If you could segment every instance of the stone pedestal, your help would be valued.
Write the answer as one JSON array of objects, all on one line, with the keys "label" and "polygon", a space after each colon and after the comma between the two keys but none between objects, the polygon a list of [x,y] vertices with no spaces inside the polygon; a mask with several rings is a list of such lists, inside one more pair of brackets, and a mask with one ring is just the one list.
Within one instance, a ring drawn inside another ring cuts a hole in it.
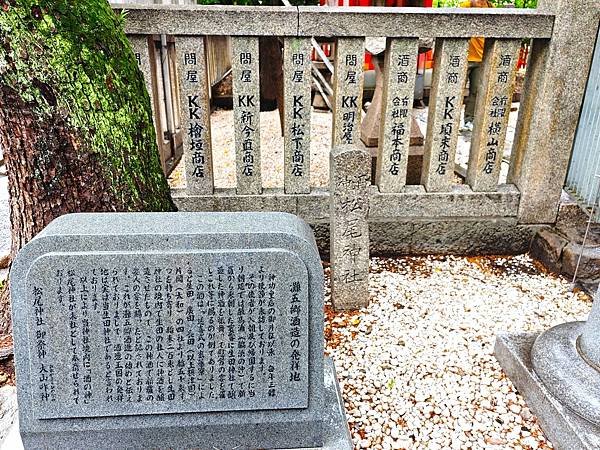
[{"label": "stone pedestal", "polygon": [[25,448],[102,449],[126,448],[229,449],[324,448],[347,450],[352,449],[333,363],[324,360],[323,272],[315,240],[309,226],[293,215],[282,213],[115,213],[64,215],[52,222],[20,251],[11,268],[11,293],[20,435]]},{"label": "stone pedestal", "polygon": [[600,448],[600,329],[600,310],[599,293],[597,293],[588,321],[560,324],[538,335],[524,334],[500,335],[497,339],[495,351],[496,357],[508,375],[525,398],[533,412],[539,417],[542,428],[552,442],[555,448],[567,450]]},{"label": "stone pedestal", "polygon": [[[351,437],[348,429],[343,402],[334,364],[332,358],[326,358],[324,369],[324,381],[325,385],[324,396],[325,403],[323,413],[323,447],[305,448],[302,450],[352,450],[353,446]],[[24,450],[23,441],[19,433],[19,421],[17,416],[13,423],[7,428],[8,432],[1,444],[2,448],[14,450]],[[16,409],[16,393],[13,388],[12,395],[7,397],[0,395],[3,401],[3,405]],[[130,442],[131,449],[137,446]]]}]

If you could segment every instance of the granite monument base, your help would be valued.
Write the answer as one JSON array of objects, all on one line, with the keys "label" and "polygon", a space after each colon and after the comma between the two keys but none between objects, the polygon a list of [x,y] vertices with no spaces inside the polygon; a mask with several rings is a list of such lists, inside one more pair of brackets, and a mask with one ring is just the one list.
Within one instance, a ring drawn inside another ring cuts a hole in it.
[{"label": "granite monument base", "polygon": [[495,356],[506,373],[526,401],[532,412],[536,415],[545,434],[552,443],[555,449],[561,450],[600,449],[600,427],[584,419],[558,401],[549,391],[534,371],[531,359],[531,351],[534,343],[539,333],[517,333],[515,334],[501,334],[497,337],[495,347]]},{"label": "granite monument base", "polygon": [[[160,430],[110,429],[74,432],[78,427],[73,421],[73,431],[61,434],[49,433],[28,434],[24,436],[25,448],[52,448],[71,449],[92,448],[96,449],[125,447],[130,448],[192,448],[203,449],[203,432],[201,423],[194,427],[171,427]],[[323,424],[324,446],[317,449],[328,450],[352,450],[353,446],[347,423],[343,402],[333,362],[330,358],[326,358],[324,367],[325,397]],[[216,450],[245,449],[258,448],[252,444],[262,432],[255,424],[247,424],[241,427],[233,427],[222,435],[222,446]],[[18,430],[18,420],[13,425],[6,439],[3,443],[3,448],[14,450],[24,449]],[[74,419],[78,421],[89,421],[89,419]],[[215,450],[212,445],[209,450]],[[275,443],[277,438],[273,436]]]}]

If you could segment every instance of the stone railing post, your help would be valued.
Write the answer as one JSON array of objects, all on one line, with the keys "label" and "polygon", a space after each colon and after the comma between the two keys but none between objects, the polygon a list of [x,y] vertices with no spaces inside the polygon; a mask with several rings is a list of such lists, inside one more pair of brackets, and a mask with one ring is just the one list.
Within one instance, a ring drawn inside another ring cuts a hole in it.
[{"label": "stone railing post", "polygon": [[465,39],[441,39],[436,41],[436,47],[432,85],[428,118],[428,124],[424,151],[421,183],[428,192],[445,192],[450,191],[454,177],[454,166],[463,98],[463,92],[468,69],[467,54],[469,41]]},{"label": "stone railing post", "polygon": [[234,129],[236,156],[236,192],[241,195],[262,194],[262,189],[260,141],[260,98],[259,75],[259,41],[257,37],[232,36],[232,68],[233,92]]},{"label": "stone railing post", "polygon": [[518,217],[520,223],[555,223],[560,197],[567,171],[597,33],[600,8],[587,0],[540,0],[539,8],[556,15],[552,39],[534,39],[529,59],[522,103],[518,121],[508,181],[516,185],[521,193],[521,199]]},{"label": "stone railing post", "polygon": [[331,273],[331,298],[335,309],[356,309],[369,305],[368,284],[369,252],[369,234],[368,223],[370,172],[371,156],[364,148],[351,145],[342,145],[333,148],[330,157],[330,249]]},{"label": "stone railing post", "polygon": [[482,82],[478,92],[473,133],[466,182],[475,191],[497,191],[498,183],[503,156],[516,74],[518,57],[521,46],[520,40],[508,39],[487,39],[485,43],[485,49],[482,67]]},{"label": "stone railing post", "polygon": [[209,89],[207,74],[205,46],[205,41],[203,37],[180,36],[176,42],[180,93],[180,101],[183,135],[184,160],[187,192],[192,195],[212,194],[214,190],[214,182],[212,162],[212,150]]},{"label": "stone railing post", "polygon": [[381,123],[379,127],[379,143],[376,173],[376,181],[380,192],[401,192],[406,183],[406,179],[412,120],[412,107],[414,95],[415,75],[417,68],[418,39],[388,39],[385,60],[383,83]]},{"label": "stone railing post", "polygon": [[284,43],[284,123],[284,188],[286,194],[306,194],[310,192],[310,148],[311,126],[311,68],[310,53],[312,48],[310,38],[285,38]]},{"label": "stone railing post", "polygon": [[337,42],[334,79],[334,102],[332,136],[333,146],[356,144],[360,139],[360,129],[362,109],[363,77],[364,38],[339,38]]}]

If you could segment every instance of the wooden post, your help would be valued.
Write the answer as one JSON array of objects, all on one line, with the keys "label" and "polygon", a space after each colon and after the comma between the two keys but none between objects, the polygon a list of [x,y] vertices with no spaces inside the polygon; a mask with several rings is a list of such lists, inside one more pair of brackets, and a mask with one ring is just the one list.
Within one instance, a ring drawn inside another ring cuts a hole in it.
[{"label": "wooden post", "polygon": [[163,131],[160,125],[160,121],[157,115],[157,111],[155,91],[156,87],[156,79],[154,74],[152,52],[153,54],[153,41],[152,36],[144,35],[127,35],[140,69],[144,76],[144,79],[150,99],[154,126],[156,135],[156,139],[160,156],[161,165],[164,172],[166,169],[166,159],[163,154]]}]

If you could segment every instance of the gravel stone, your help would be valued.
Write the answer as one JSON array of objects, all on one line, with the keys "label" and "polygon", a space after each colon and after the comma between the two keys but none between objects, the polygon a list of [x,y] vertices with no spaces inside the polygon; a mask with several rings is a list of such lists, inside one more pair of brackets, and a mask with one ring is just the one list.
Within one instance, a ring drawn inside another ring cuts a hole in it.
[{"label": "gravel stone", "polygon": [[336,363],[342,387],[350,429],[356,448],[383,450],[400,448],[415,449],[552,449],[526,404],[493,357],[493,347],[496,334],[501,331],[540,331],[562,322],[587,319],[592,299],[582,292],[573,292],[567,280],[543,272],[528,255],[512,257],[410,257],[395,259],[371,258],[369,286],[371,305],[356,312],[334,312],[329,305],[326,309],[326,350]]}]

